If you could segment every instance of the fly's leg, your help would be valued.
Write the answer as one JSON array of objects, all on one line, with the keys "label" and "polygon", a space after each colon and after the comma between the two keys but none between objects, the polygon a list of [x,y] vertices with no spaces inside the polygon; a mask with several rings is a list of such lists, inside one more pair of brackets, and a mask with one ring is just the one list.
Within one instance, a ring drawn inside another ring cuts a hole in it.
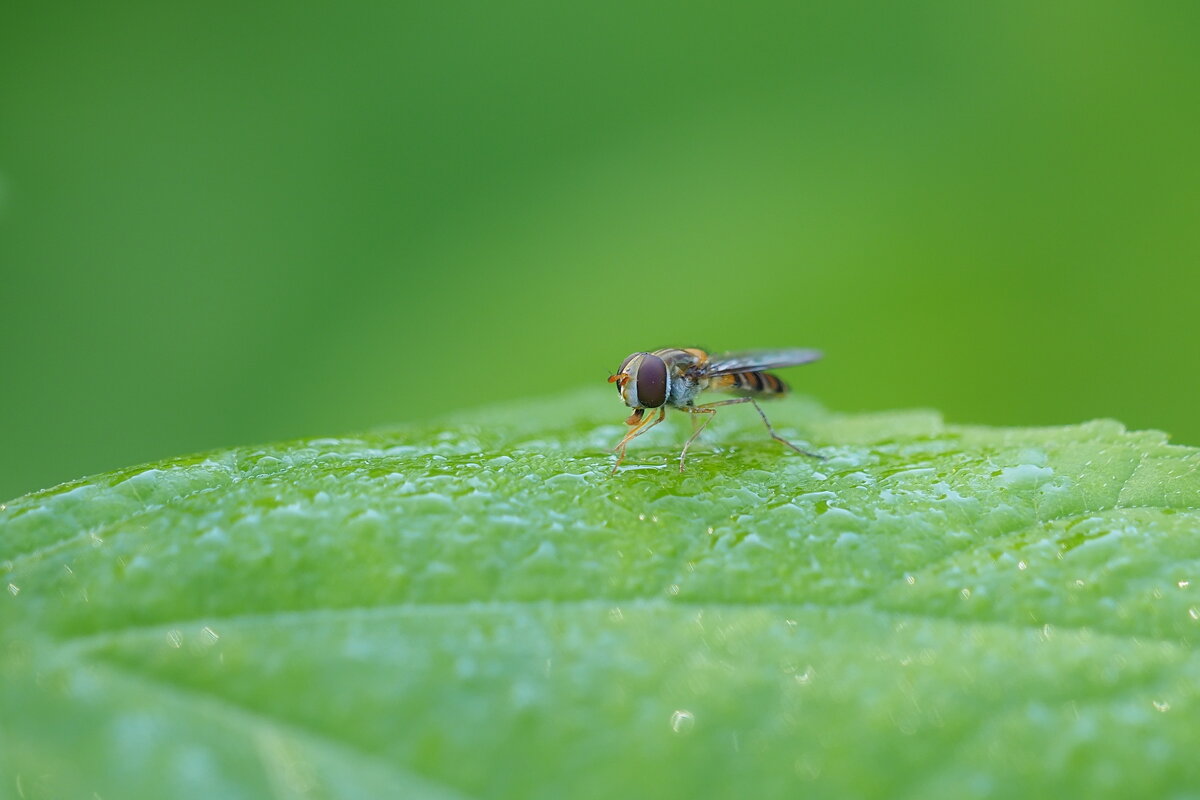
[{"label": "fly's leg", "polygon": [[751,396],[744,399],[748,399],[754,406],[772,438],[778,441],[799,453],[803,455],[823,460],[826,456],[804,450],[795,445],[778,434],[773,428],[768,419],[757,402]]},{"label": "fly's leg", "polygon": [[665,406],[660,409],[657,419],[651,416],[639,417],[636,411],[627,421],[632,427],[613,450],[619,453],[611,474],[616,473],[625,456],[626,449],[630,441],[655,426],[665,418],[666,410]]},{"label": "fly's leg", "polygon": [[707,415],[705,420],[695,431],[685,444],[680,457],[680,472],[683,472],[686,455],[691,444],[707,426],[716,412],[716,407],[738,404],[749,402],[753,404],[760,417],[763,421],[771,437],[787,446],[800,454],[819,459],[825,459],[822,455],[803,450],[782,437],[774,430],[766,416],[754,398],[747,396],[695,406],[688,406],[681,409],[692,414],[703,414]]},{"label": "fly's leg", "polygon": [[692,443],[709,424],[716,413],[715,409],[708,408],[705,406],[686,406],[682,409],[693,415],[700,414],[706,415],[703,420],[698,426],[696,423],[697,417],[693,416],[693,433],[685,443],[681,452],[679,471],[683,473],[687,453],[689,448]]},{"label": "fly's leg", "polygon": [[683,473],[687,453],[692,443],[705,429],[712,420],[716,413],[716,407],[743,403],[752,400],[748,397],[743,397],[695,406],[684,406],[680,409],[691,414],[705,414],[705,418],[699,426],[694,425],[696,417],[693,417],[693,426],[694,430],[690,438],[686,441],[680,456],[680,472]]}]

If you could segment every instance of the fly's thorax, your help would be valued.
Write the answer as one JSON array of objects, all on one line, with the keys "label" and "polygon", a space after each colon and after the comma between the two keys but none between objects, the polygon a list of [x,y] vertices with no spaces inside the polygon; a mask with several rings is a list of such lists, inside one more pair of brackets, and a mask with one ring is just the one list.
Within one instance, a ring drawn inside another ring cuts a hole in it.
[{"label": "fly's thorax", "polygon": [[703,366],[708,357],[702,350],[692,349],[667,348],[655,352],[666,364],[670,378],[669,404],[678,407],[691,405],[703,388],[704,377]]}]

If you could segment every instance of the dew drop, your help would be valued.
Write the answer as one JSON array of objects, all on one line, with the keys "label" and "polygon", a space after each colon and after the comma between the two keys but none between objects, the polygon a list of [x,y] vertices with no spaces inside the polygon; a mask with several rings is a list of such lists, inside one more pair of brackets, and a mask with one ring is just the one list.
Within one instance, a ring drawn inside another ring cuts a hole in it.
[{"label": "dew drop", "polygon": [[19,587],[12,583],[9,583],[7,587],[10,594],[16,597],[21,591]]},{"label": "dew drop", "polygon": [[182,646],[183,638],[182,632],[177,629],[173,629],[167,632],[167,640],[169,645],[174,648],[179,648]]},{"label": "dew drop", "polygon": [[671,727],[674,733],[679,734],[685,734],[690,733],[695,724],[695,718],[692,712],[685,710],[677,710],[672,713],[670,720]]}]

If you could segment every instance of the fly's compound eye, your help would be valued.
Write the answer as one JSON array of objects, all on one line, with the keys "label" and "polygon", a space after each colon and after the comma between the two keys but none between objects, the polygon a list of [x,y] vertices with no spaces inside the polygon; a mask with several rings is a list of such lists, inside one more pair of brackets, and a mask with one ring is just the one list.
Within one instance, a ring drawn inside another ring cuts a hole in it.
[{"label": "fly's compound eye", "polygon": [[658,356],[647,353],[638,366],[636,376],[637,398],[640,405],[647,408],[658,408],[665,404],[667,395],[667,369],[664,361]]}]

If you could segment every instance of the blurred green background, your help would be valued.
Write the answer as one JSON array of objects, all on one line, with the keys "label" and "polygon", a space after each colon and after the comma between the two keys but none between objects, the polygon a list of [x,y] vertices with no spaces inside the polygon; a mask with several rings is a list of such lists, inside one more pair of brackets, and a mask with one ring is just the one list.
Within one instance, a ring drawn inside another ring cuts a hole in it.
[{"label": "blurred green background", "polygon": [[121,465],[223,445],[350,431],[603,381],[628,352],[668,345],[823,347],[828,360],[787,377],[837,410],[932,406],[959,422],[1048,425],[1107,415],[1200,445],[1194,306],[1200,285],[1200,5],[1193,3],[945,3],[375,3],[29,4],[0,11],[0,410],[3,423],[0,498]]}]

